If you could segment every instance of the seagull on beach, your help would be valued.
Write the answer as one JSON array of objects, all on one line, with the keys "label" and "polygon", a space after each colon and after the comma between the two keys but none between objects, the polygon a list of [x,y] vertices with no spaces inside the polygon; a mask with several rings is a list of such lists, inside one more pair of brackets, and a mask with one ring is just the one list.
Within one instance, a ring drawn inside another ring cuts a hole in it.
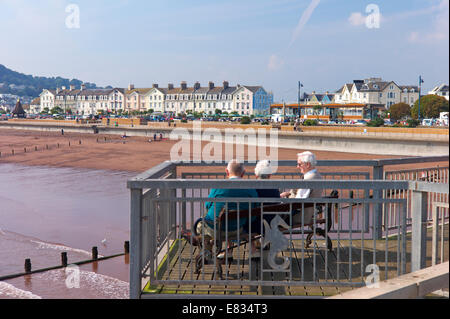
[{"label": "seagull on beach", "polygon": [[101,243],[106,246],[106,242],[107,242],[106,238],[102,240]]}]

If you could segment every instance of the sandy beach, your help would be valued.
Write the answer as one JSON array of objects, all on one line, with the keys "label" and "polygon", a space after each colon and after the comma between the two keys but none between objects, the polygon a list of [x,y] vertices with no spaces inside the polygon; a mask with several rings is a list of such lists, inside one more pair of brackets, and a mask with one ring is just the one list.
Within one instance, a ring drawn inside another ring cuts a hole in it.
[{"label": "sandy beach", "polygon": [[[0,129],[0,150],[1,154],[0,163],[14,163],[31,166],[67,167],[134,172],[140,173],[166,160],[170,160],[170,149],[178,142],[166,139],[159,142],[148,142],[148,138],[142,137],[131,137],[123,138],[117,135],[65,133],[31,131]],[[391,155],[374,155],[358,153],[319,151],[313,151],[319,160],[344,159],[371,159],[396,158]],[[303,151],[296,149],[281,149],[277,150],[279,160],[295,160],[297,153]],[[423,167],[423,164],[407,165],[408,168]],[[436,164],[427,163],[431,168]],[[212,168],[215,172],[218,168]]]}]

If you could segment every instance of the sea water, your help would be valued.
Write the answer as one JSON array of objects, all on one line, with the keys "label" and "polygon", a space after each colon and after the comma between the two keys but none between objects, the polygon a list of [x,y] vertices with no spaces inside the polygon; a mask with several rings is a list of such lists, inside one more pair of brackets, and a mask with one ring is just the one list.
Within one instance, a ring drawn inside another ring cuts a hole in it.
[{"label": "sea water", "polygon": [[[129,240],[129,192],[126,186],[126,180],[137,174],[128,172],[66,168],[32,167],[5,163],[0,165],[0,276],[24,272],[24,260],[30,257],[33,270],[59,265],[61,261],[61,252],[67,252],[68,263],[90,259],[92,246],[98,247],[99,256],[107,256],[123,252],[124,242]],[[66,288],[64,279],[66,275],[63,269],[28,276],[1,282],[0,289],[0,298],[126,298],[128,293],[128,264],[126,258],[118,258],[80,267],[81,287],[76,290]]]}]

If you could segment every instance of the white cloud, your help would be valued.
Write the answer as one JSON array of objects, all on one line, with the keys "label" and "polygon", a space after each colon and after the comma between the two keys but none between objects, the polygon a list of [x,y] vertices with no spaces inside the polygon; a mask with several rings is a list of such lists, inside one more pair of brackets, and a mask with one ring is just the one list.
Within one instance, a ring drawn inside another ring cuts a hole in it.
[{"label": "white cloud", "polygon": [[310,4],[303,14],[302,15],[295,29],[294,30],[289,47],[291,46],[298,37],[306,24],[309,20],[316,7],[320,4],[320,0],[312,0]]},{"label": "white cloud", "polygon": [[269,61],[267,67],[270,71],[274,71],[278,70],[284,65],[284,61],[276,55],[274,54],[270,56]]},{"label": "white cloud", "polygon": [[351,25],[355,26],[359,26],[365,24],[366,20],[366,17],[364,16],[359,12],[353,12],[348,19]]},{"label": "white cloud", "polygon": [[432,29],[428,32],[420,32],[414,31],[409,34],[408,40],[413,43],[434,43],[444,41],[449,39],[449,0],[441,0],[438,6],[431,8],[433,12],[437,13],[433,16]]}]

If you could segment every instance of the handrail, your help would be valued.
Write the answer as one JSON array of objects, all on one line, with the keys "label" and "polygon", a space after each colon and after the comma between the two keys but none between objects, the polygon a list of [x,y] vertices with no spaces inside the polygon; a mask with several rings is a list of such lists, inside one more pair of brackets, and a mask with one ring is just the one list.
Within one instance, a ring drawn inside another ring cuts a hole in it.
[{"label": "handrail", "polygon": [[[162,188],[166,189],[189,188],[224,188],[233,189],[248,188],[253,189],[289,188],[298,188],[353,189],[381,190],[386,189],[408,189],[411,182],[407,181],[360,180],[291,180],[281,179],[259,180],[241,179],[231,181],[227,179],[216,179],[212,180],[198,179],[176,179],[172,180],[168,179],[163,180],[159,179],[149,179],[145,180],[129,180],[127,184],[129,188],[139,189],[150,188]],[[426,183],[424,182],[413,182],[416,183]]]}]

